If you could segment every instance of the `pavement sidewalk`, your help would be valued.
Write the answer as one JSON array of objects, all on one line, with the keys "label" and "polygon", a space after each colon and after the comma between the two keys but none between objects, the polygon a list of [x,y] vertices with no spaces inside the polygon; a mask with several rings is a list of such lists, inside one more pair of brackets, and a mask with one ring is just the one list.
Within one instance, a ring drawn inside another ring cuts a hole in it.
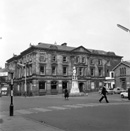
[{"label": "pavement sidewalk", "polygon": [[27,119],[21,116],[16,116],[18,115],[14,116],[2,115],[0,113],[0,131],[64,131],[61,129],[59,129],[55,127],[53,127],[44,123],[40,123],[29,119]]}]

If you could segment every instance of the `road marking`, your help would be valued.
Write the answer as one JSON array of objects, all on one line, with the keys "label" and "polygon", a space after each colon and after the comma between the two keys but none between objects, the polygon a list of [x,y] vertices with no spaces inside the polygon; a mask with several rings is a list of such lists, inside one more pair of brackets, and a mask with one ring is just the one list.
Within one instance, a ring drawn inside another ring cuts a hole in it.
[{"label": "road marking", "polygon": [[[24,109],[18,110],[14,110],[14,114],[17,115],[24,114],[22,115],[26,114],[30,114],[34,113],[45,112],[57,110],[63,110],[76,108],[77,110],[77,108],[90,107],[103,106],[107,106],[116,105],[114,106],[119,105],[130,105],[130,103],[128,102],[124,102],[126,103],[94,103],[82,104],[68,105],[55,106],[51,106],[44,108],[34,108]],[[1,112],[0,113],[2,115],[6,115],[7,116],[9,112],[7,111],[3,111]]]},{"label": "road marking", "polygon": [[53,110],[42,108],[32,108],[32,109],[42,112],[52,111]]},{"label": "road marking", "polygon": [[23,110],[18,110],[14,111],[17,113],[24,114],[29,114],[33,113],[25,109],[21,109]]},{"label": "road marking", "polygon": [[71,108],[82,108],[82,106],[75,104],[77,105],[63,105],[63,106]]},{"label": "road marking", "polygon": [[56,106],[51,106],[47,108],[50,108],[58,110],[64,110],[69,108],[67,108]]}]

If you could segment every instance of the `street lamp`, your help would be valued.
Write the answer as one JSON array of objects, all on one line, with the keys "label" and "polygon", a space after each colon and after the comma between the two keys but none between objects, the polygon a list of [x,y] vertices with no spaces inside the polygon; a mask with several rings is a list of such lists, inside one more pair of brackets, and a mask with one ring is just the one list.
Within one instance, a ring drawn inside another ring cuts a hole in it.
[{"label": "street lamp", "polygon": [[10,116],[13,116],[14,112],[13,97],[13,72],[10,72],[11,80],[10,86],[11,88],[11,95],[10,93],[11,98],[10,109]]},{"label": "street lamp", "polygon": [[130,32],[130,29],[127,28],[119,24],[117,24],[117,26],[127,32]]},{"label": "street lamp", "polygon": [[24,67],[25,67],[25,90],[24,88],[25,92],[25,98],[26,96],[27,91],[26,82],[26,64],[17,63],[17,65]]}]

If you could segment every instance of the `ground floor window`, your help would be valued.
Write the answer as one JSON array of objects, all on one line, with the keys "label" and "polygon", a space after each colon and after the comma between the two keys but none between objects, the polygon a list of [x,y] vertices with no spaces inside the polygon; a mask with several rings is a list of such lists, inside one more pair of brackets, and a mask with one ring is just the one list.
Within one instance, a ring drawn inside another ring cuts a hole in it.
[{"label": "ground floor window", "polygon": [[51,84],[51,88],[52,90],[57,89],[57,81],[52,81]]},{"label": "ground floor window", "polygon": [[39,81],[39,89],[45,89],[45,81]]}]

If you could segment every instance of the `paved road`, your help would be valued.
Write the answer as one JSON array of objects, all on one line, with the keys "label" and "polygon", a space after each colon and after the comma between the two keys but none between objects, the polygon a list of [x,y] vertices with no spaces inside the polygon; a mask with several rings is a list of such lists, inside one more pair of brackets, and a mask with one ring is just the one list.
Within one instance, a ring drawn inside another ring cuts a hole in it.
[{"label": "paved road", "polygon": [[[71,97],[69,101],[65,101],[62,95],[54,96],[31,97],[26,98],[22,97],[14,97],[15,115],[20,115],[41,123],[45,123],[65,130],[68,131],[87,131],[85,130],[92,131],[98,131],[96,130],[105,131],[116,131],[114,130],[123,131],[121,130],[128,131],[130,128],[130,104],[128,100],[126,99],[121,99],[119,95],[109,95],[108,98],[110,102],[111,103],[105,103],[105,100],[101,103],[98,102],[98,100],[101,96],[96,93],[92,93],[88,95],[90,96],[80,97]],[[8,113],[9,106],[10,102],[10,98],[8,97],[2,97],[4,98],[0,98],[0,109],[1,113]]]},{"label": "paved road", "polygon": [[64,105],[59,107],[55,106],[47,107],[51,110],[44,110],[40,109],[38,113],[30,114],[25,115],[25,117],[32,119],[39,122],[48,124],[52,126],[57,127],[64,130],[69,131],[87,131],[85,130],[92,131],[129,131],[130,127],[130,107],[129,103],[117,103],[109,104],[109,105],[104,103],[102,104],[91,103],[89,104],[84,104],[68,105]]}]

